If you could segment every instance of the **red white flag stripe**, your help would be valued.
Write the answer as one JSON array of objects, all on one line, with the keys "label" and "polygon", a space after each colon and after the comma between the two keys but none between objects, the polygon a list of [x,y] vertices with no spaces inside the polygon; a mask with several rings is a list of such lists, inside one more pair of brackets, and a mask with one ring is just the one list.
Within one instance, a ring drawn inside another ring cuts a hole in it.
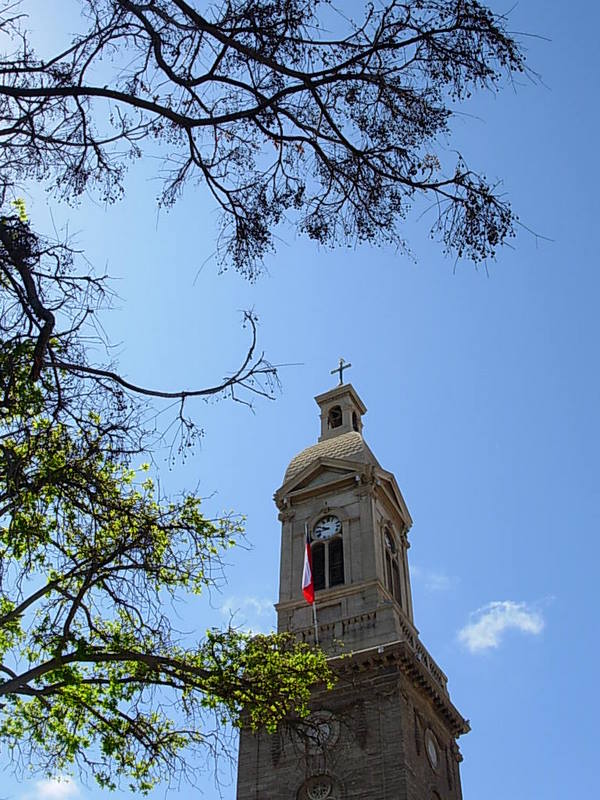
[{"label": "red white flag stripe", "polygon": [[314,604],[314,583],[312,569],[312,557],[310,541],[308,531],[306,533],[304,559],[302,579],[302,592],[306,601],[310,604]]}]

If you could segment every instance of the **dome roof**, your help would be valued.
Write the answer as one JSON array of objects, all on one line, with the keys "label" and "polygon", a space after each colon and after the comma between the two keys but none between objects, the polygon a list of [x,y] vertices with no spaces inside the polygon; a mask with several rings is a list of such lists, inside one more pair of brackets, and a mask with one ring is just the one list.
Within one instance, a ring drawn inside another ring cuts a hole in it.
[{"label": "dome roof", "polygon": [[303,470],[314,461],[320,458],[345,459],[373,464],[379,467],[379,463],[367,445],[360,433],[353,431],[335,436],[320,442],[305,449],[295,456],[290,462],[285,473],[284,482],[286,482]]}]

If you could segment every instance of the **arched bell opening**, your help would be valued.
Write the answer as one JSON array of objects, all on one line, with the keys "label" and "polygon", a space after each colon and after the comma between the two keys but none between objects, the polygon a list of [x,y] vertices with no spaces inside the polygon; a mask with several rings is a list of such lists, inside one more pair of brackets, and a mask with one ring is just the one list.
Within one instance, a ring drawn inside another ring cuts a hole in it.
[{"label": "arched bell opening", "polygon": [[337,428],[342,426],[343,418],[342,410],[341,406],[337,405],[331,408],[328,413],[328,428],[331,429]]}]

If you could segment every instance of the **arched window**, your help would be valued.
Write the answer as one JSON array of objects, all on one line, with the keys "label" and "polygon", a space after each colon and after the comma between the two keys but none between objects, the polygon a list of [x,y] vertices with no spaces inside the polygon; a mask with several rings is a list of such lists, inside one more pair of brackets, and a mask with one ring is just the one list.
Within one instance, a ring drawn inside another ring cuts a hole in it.
[{"label": "arched window", "polygon": [[397,602],[402,605],[401,583],[400,578],[400,571],[398,561],[398,551],[394,537],[388,526],[384,530],[386,580],[387,589]]},{"label": "arched window", "polygon": [[329,410],[328,417],[328,428],[336,428],[342,426],[342,410],[339,405],[333,407]]},{"label": "arched window", "polygon": [[352,414],[352,426],[354,431],[356,432],[360,432],[359,427],[358,417],[355,411],[353,411]]},{"label": "arched window", "polygon": [[316,590],[331,588],[344,583],[343,541],[341,536],[337,536],[327,541],[315,541],[312,545],[312,562],[314,586]]}]

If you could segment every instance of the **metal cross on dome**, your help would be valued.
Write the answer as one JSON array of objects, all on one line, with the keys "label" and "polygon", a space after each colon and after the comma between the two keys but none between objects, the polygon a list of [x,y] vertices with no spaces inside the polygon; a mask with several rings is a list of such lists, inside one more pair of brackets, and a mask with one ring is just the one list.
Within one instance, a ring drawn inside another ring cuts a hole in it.
[{"label": "metal cross on dome", "polygon": [[352,367],[351,363],[345,362],[343,358],[340,357],[339,361],[339,365],[335,370],[331,370],[330,374],[335,374],[339,372],[339,385],[343,385],[343,371],[348,368]]}]

